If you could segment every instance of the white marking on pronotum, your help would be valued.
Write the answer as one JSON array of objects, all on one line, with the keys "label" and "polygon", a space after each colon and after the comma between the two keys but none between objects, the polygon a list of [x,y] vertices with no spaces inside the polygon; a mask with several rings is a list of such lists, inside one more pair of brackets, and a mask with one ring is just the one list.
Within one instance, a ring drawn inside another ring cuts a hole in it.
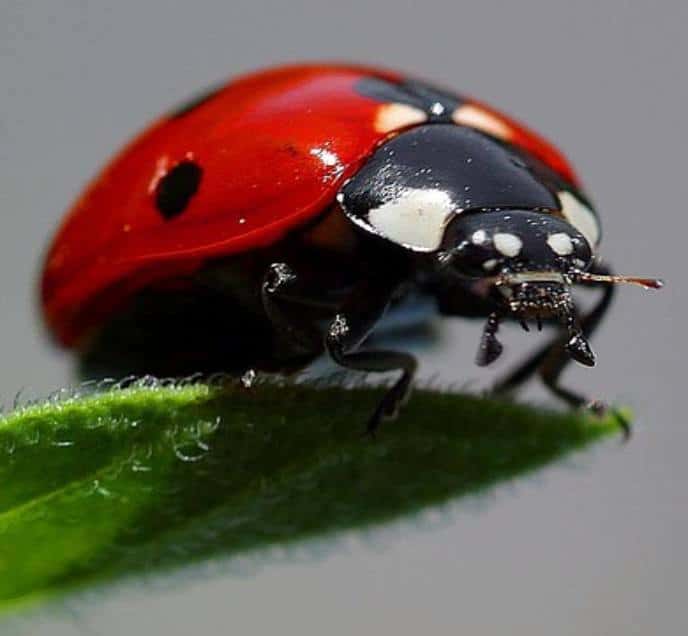
[{"label": "white marking on pronotum", "polygon": [[564,218],[572,225],[581,232],[592,248],[596,246],[600,237],[600,231],[598,222],[592,210],[571,193],[567,191],[559,191],[558,196]]},{"label": "white marking on pronotum", "polygon": [[510,233],[496,233],[493,238],[495,248],[503,255],[509,257],[513,257],[518,255],[522,248],[522,240],[517,236]]},{"label": "white marking on pronotum", "polygon": [[468,103],[462,105],[453,112],[452,119],[456,124],[471,127],[487,133],[501,139],[510,139],[512,135],[511,128],[502,120],[478,105]]},{"label": "white marking on pronotum", "polygon": [[482,245],[488,241],[488,236],[485,230],[480,229],[474,232],[471,237],[471,242],[476,245]]},{"label": "white marking on pronotum", "polygon": [[374,127],[377,132],[386,133],[394,131],[411,125],[423,123],[428,119],[427,115],[423,110],[406,104],[398,103],[391,103],[383,105],[379,108],[376,116]]},{"label": "white marking on pronotum", "polygon": [[552,250],[559,256],[565,256],[569,255],[573,252],[574,248],[571,238],[569,235],[563,232],[550,234],[547,239],[547,243]]},{"label": "white marking on pronotum", "polygon": [[410,188],[394,201],[386,202],[379,207],[370,210],[367,219],[376,232],[397,243],[425,251],[432,251],[440,247],[446,225],[453,215],[456,208],[447,192],[435,189],[420,189]]},{"label": "white marking on pronotum", "polygon": [[482,265],[483,269],[487,271],[491,271],[495,268],[498,263],[498,259],[487,259],[489,260],[484,261]]}]

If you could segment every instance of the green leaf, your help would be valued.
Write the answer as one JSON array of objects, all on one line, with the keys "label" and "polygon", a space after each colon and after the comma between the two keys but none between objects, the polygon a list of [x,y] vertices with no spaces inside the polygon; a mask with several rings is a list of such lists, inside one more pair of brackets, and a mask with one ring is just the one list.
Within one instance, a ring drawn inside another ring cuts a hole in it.
[{"label": "green leaf", "polygon": [[220,387],[203,385],[167,386],[144,383],[130,388],[27,407],[0,419],[0,606],[6,609],[26,601],[125,576],[148,574],[210,558],[230,555],[393,519],[468,493],[473,493],[542,465],[617,430],[614,420],[559,414],[503,402],[418,389],[398,420],[387,424],[375,441],[360,436],[364,423],[380,396],[380,388],[326,385],[260,383],[248,391],[237,384]]}]

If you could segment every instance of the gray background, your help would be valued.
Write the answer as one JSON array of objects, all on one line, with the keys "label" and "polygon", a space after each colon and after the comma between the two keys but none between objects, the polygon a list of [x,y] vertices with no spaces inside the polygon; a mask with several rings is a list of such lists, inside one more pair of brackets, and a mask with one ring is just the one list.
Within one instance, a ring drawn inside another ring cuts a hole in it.
[{"label": "gray background", "polygon": [[[91,174],[126,137],[159,112],[215,80],[270,63],[312,58],[351,59],[400,67],[486,99],[535,125],[562,145],[580,170],[605,220],[604,254],[623,272],[666,276],[668,288],[657,295],[623,288],[611,318],[594,340],[600,361],[596,370],[573,369],[568,379],[593,394],[631,404],[639,413],[635,439],[625,447],[614,444],[496,492],[496,496],[421,524],[413,523],[366,538],[354,535],[326,548],[324,556],[291,554],[250,573],[193,577],[179,589],[119,592],[60,612],[25,630],[34,634],[201,634],[232,633],[522,634],[686,634],[688,583],[686,491],[688,430],[684,423],[685,355],[686,163],[686,4],[682,2],[518,1],[330,2],[299,0],[272,3],[198,0],[188,2],[0,0],[0,301],[2,309],[0,391],[6,402],[20,389],[37,396],[68,383],[70,358],[51,349],[42,337],[34,305],[34,285],[41,251],[61,214]],[[472,367],[478,327],[444,324],[442,342],[423,355],[423,374],[439,371],[445,380],[474,379],[478,387],[487,385],[492,374]],[[511,346],[501,369],[537,337],[509,331],[504,340]]]}]

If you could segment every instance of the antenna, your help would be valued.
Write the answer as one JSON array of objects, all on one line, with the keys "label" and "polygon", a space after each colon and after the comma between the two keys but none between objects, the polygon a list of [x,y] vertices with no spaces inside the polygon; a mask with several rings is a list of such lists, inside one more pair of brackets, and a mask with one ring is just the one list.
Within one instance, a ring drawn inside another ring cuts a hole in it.
[{"label": "antenna", "polygon": [[586,282],[605,282],[613,284],[632,284],[640,286],[646,289],[653,289],[657,290],[663,287],[664,283],[661,279],[625,276],[617,275],[608,275],[594,274],[582,272],[577,275],[578,280]]}]

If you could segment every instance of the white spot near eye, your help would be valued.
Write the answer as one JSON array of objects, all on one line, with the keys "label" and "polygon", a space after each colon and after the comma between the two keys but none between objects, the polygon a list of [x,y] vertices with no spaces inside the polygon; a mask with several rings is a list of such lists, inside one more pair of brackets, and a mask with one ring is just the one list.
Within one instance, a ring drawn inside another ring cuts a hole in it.
[{"label": "white spot near eye", "polygon": [[489,260],[484,261],[482,265],[483,269],[487,271],[492,271],[496,267],[498,263],[497,259],[487,259]]},{"label": "white spot near eye", "polygon": [[495,248],[503,255],[509,257],[514,257],[518,255],[522,248],[522,240],[517,236],[510,233],[496,233],[493,238]]},{"label": "white spot near eye", "polygon": [[379,234],[399,244],[425,251],[431,251],[439,248],[448,222],[454,214],[455,206],[447,193],[441,190],[431,189],[408,189],[398,198],[369,211],[368,221]]},{"label": "white spot near eye", "polygon": [[406,104],[398,103],[390,103],[381,106],[378,110],[374,125],[376,132],[386,133],[401,129],[414,124],[419,124],[427,121],[427,115],[423,110]]},{"label": "white spot near eye", "polygon": [[582,234],[593,249],[596,246],[600,237],[600,231],[598,222],[596,217],[590,208],[585,205],[576,197],[571,193],[567,191],[560,191],[558,195],[564,218]]},{"label": "white spot near eye", "polygon": [[471,242],[476,245],[482,245],[488,241],[488,236],[485,230],[480,229],[474,232],[471,237]]},{"label": "white spot near eye", "polygon": [[547,243],[552,250],[559,256],[565,256],[569,255],[573,252],[574,248],[571,238],[568,234],[562,232],[558,233],[550,234],[547,239]]},{"label": "white spot near eye", "polygon": [[456,109],[452,115],[452,119],[456,124],[471,127],[501,139],[510,139],[512,135],[511,128],[502,120],[478,105],[467,103]]}]

